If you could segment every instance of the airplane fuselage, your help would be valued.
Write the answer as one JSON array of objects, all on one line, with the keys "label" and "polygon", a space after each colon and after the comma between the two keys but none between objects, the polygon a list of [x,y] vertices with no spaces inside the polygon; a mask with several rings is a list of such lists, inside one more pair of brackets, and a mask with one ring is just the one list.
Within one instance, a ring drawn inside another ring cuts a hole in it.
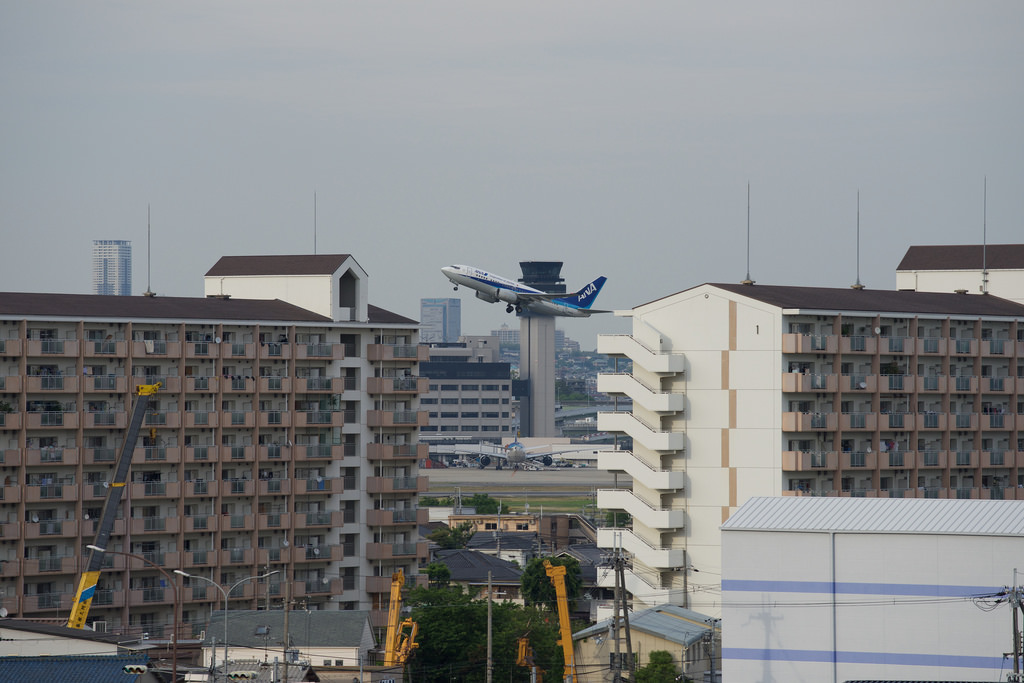
[{"label": "airplane fuselage", "polygon": [[604,277],[591,283],[577,293],[563,295],[552,295],[514,280],[470,266],[462,265],[454,265],[441,268],[442,272],[456,287],[464,286],[475,291],[477,298],[492,303],[500,301],[520,312],[524,310],[541,315],[571,317],[589,317],[594,311],[588,309],[604,281]]}]

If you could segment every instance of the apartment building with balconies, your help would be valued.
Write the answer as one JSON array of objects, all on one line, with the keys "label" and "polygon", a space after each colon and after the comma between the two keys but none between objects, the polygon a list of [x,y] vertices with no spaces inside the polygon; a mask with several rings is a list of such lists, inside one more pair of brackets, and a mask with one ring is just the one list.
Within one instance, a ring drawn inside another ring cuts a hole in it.
[{"label": "apartment building with balconies", "polygon": [[832,496],[1024,499],[1024,305],[990,295],[720,284],[705,284],[623,312],[632,319],[632,334],[599,336],[598,351],[632,363],[632,372],[599,375],[599,391],[632,398],[632,411],[599,414],[599,429],[632,436],[633,451],[600,454],[599,468],[631,474],[632,488],[598,491],[598,507],[630,512],[632,528],[598,530],[600,547],[621,547],[633,557],[626,587],[640,604],[672,603],[712,613],[719,609],[720,527],[741,504],[753,496]]},{"label": "apartment building with balconies", "polygon": [[[377,625],[385,619],[391,574],[399,569],[412,576],[428,554],[416,528],[427,521],[416,500],[427,484],[416,463],[428,453],[417,434],[426,419],[417,402],[427,380],[417,380],[418,364],[427,359],[415,322],[366,303],[366,275],[350,255],[320,255],[308,257],[234,257],[215,266],[206,278],[218,291],[208,298],[126,297],[9,293],[0,296],[0,603],[10,616],[67,618],[82,567],[84,546],[92,543],[139,384],[162,383],[149,405],[108,549],[140,556],[146,561],[108,553],[88,619],[108,628],[167,634],[171,625],[176,593],[154,565],[208,578],[225,587],[241,582],[230,594],[230,605],[242,609],[280,607],[285,597],[310,609],[370,609]],[[223,595],[207,583],[191,579],[177,588],[182,624],[200,629],[212,609],[223,609]],[[275,571],[266,582],[241,580]]]}]

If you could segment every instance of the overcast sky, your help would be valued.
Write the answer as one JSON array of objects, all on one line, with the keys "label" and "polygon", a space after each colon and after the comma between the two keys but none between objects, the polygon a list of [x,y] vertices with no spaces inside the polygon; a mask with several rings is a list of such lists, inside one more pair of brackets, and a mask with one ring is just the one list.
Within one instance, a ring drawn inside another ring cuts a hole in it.
[{"label": "overcast sky", "polygon": [[[1024,2],[1001,2],[258,2],[0,2],[0,224],[4,241],[0,291],[90,292],[92,239],[130,239],[134,248],[134,294],[147,288],[146,211],[152,206],[151,288],[161,295],[202,296],[202,276],[221,255],[313,253],[315,191],[317,253],[351,253],[370,275],[370,302],[417,319],[420,297],[461,296],[464,333],[479,334],[515,320],[502,307],[452,292],[439,267],[462,262],[516,278],[522,260],[560,260],[570,290],[604,273],[609,279],[597,307],[626,309],[704,282],[738,282],[746,276],[747,184],[751,186],[750,274],[758,283],[846,287],[856,282],[856,192],[861,191],[861,281],[871,288],[894,288],[896,264],[911,244],[981,243],[984,177],[988,178],[987,232],[990,245],[1024,240]],[[624,331],[622,320],[602,316],[566,325],[568,334],[593,349],[595,334]]]}]

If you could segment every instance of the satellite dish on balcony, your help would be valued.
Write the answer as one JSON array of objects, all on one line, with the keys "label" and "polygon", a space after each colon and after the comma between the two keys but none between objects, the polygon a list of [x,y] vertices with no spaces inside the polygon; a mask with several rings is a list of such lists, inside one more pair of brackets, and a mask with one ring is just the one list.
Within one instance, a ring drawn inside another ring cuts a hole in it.
[{"label": "satellite dish on balcony", "polygon": [[[313,554],[317,556],[321,555],[320,554],[320,550],[318,547],[313,549]],[[326,583],[326,578],[325,581]]]},{"label": "satellite dish on balcony", "polygon": [[90,519],[90,515],[88,513],[84,513],[83,516],[83,517],[85,520],[89,520]]},{"label": "satellite dish on balcony", "polygon": [[221,337],[217,336],[219,337],[215,337],[214,341],[219,344],[222,340]]},{"label": "satellite dish on balcony", "polygon": [[289,543],[287,540],[283,540],[282,544],[285,548],[289,547]]},{"label": "satellite dish on balcony", "polygon": [[34,523],[38,523],[39,519],[38,515],[33,513],[31,516],[31,521]]},{"label": "satellite dish on balcony", "polygon": [[323,585],[327,585],[329,584],[329,580],[327,577],[323,577],[321,580],[321,581]]},{"label": "satellite dish on balcony", "polygon": [[863,381],[858,385],[860,389],[866,389],[867,384],[865,384],[867,383]]},{"label": "satellite dish on balcony", "polygon": [[0,607],[0,618],[6,618],[8,614],[8,610],[6,608]]},{"label": "satellite dish on balcony", "polygon": [[878,336],[881,332],[881,328],[879,327],[875,327],[874,329],[874,333]]}]

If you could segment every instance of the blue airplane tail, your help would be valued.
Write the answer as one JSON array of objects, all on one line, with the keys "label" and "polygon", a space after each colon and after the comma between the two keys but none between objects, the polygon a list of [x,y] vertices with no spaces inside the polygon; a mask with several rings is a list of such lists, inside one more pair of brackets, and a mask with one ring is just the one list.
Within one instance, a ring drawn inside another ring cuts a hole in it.
[{"label": "blue airplane tail", "polygon": [[597,297],[606,281],[606,277],[600,276],[577,292],[562,298],[555,300],[558,302],[575,308],[584,309],[590,309]]}]

